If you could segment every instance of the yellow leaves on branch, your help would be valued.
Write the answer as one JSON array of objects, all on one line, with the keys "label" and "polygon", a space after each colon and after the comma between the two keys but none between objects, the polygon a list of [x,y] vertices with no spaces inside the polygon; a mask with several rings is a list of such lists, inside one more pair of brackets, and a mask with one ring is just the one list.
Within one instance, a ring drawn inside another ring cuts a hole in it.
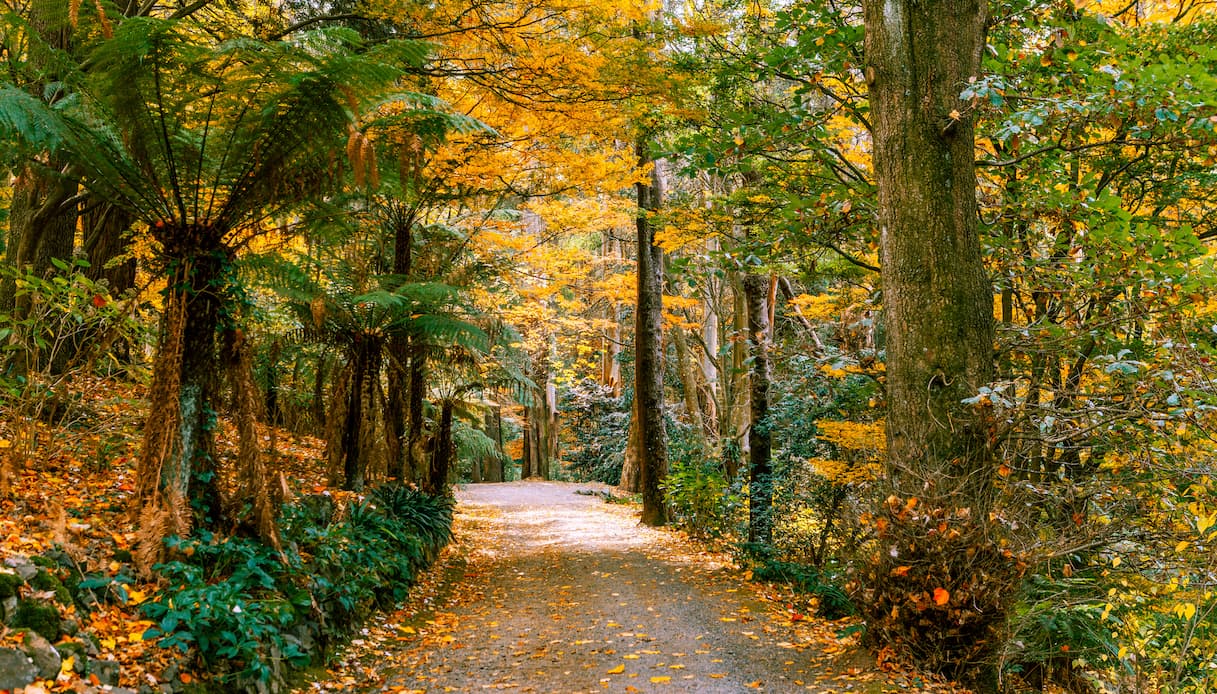
[{"label": "yellow leaves on branch", "polygon": [[790,304],[797,308],[804,318],[811,321],[830,321],[839,319],[853,307],[865,300],[869,295],[868,291],[861,288],[854,287],[840,292],[815,295],[801,294],[791,299]]},{"label": "yellow leaves on branch", "polygon": [[842,449],[867,460],[879,461],[885,444],[884,421],[864,422],[821,420],[817,422],[818,438],[831,443]]},{"label": "yellow leaves on branch", "polygon": [[885,444],[884,421],[864,422],[822,420],[817,422],[818,438],[836,446],[840,450],[841,459],[811,458],[808,463],[816,473],[837,485],[859,484],[875,479],[881,471],[880,461]]}]

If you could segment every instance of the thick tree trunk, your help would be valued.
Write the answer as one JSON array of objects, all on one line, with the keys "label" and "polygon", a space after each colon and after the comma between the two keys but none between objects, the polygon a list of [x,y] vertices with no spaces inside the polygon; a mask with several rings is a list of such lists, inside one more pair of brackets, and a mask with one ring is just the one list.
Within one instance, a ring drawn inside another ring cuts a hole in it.
[{"label": "thick tree trunk", "polygon": [[[404,335],[396,334],[389,338],[388,389],[386,407],[386,439],[389,469],[403,483],[414,480],[414,469],[409,453],[407,417],[410,352],[408,339]],[[409,280],[412,271],[413,215],[399,216],[394,217],[394,241],[393,272],[403,280]]]},{"label": "thick tree trunk", "polygon": [[743,280],[748,308],[749,337],[751,346],[750,392],[749,461],[750,466],[749,485],[749,542],[766,546],[772,543],[772,504],[773,486],[771,456],[771,435],[768,415],[771,374],[769,309],[767,303],[769,284],[767,278],[749,273]]},{"label": "thick tree trunk", "polygon": [[[27,165],[22,171],[13,186],[10,208],[7,259],[9,265],[44,279],[60,271],[53,266],[53,260],[72,261],[78,208],[67,203],[77,191],[76,183],[47,169]],[[43,354],[51,356],[55,363],[32,364],[21,352],[14,356],[13,371],[20,373],[28,369],[50,368],[57,371],[66,365],[73,353],[67,344],[57,344],[61,336],[43,334],[39,337],[55,344],[55,348],[44,350]],[[5,278],[0,284],[0,311],[9,310],[18,321],[28,316],[28,302],[17,300],[15,282]],[[63,169],[62,162],[53,159],[47,166]]]},{"label": "thick tree trunk", "polygon": [[645,140],[640,137],[636,149],[640,168],[652,163],[652,185],[640,182],[636,185],[638,203],[637,232],[637,300],[635,334],[635,394],[639,444],[641,488],[643,507],[640,521],[652,527],[667,523],[667,511],[661,484],[667,473],[667,444],[663,418],[662,290],[663,250],[654,244],[654,232],[649,216],[660,207],[659,178],[657,164],[651,161]]},{"label": "thick tree trunk", "polygon": [[533,476],[537,445],[535,428],[532,422],[532,407],[525,407],[523,412],[522,433],[523,443],[522,447],[520,476],[523,481]]},{"label": "thick tree trunk", "polygon": [[501,406],[496,406],[493,412],[486,412],[486,428],[488,436],[496,442],[497,455],[487,462],[487,466],[484,469],[484,482],[505,482],[505,473],[504,466],[506,457],[503,450],[503,431]]},{"label": "thick tree trunk", "polygon": [[1012,562],[1002,553],[990,516],[996,470],[987,441],[986,409],[962,403],[993,378],[993,294],[984,269],[978,236],[973,126],[959,91],[980,69],[985,9],[981,0],[865,0],[866,47],[879,201],[882,277],[887,326],[887,501],[878,531],[877,551],[863,572],[866,589],[859,601],[868,619],[868,635],[873,641],[906,650],[922,666],[968,680],[984,690],[993,686],[993,653],[1018,576]]},{"label": "thick tree trunk", "polygon": [[372,336],[363,336],[352,348],[350,371],[350,385],[346,392],[345,416],[340,438],[343,473],[343,490],[362,491],[368,481],[369,469],[375,454],[375,448],[371,439],[377,427],[375,406],[379,375],[382,344]]},{"label": "thick tree trunk", "polygon": [[80,217],[83,230],[84,251],[90,265],[86,272],[87,276],[96,281],[105,281],[111,293],[117,296],[133,288],[135,284],[137,266],[134,258],[126,257],[130,242],[127,233],[135,218],[131,213],[111,203],[101,201],[90,195],[83,205],[85,210]]}]

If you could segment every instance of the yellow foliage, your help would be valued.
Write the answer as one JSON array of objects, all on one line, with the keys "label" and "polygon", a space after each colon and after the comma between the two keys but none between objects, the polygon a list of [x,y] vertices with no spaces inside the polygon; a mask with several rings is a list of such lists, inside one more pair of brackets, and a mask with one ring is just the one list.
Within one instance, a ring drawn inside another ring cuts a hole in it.
[{"label": "yellow foliage", "polygon": [[821,420],[817,422],[818,438],[831,443],[865,460],[880,461],[885,445],[885,433],[884,421],[864,422]]},{"label": "yellow foliage", "polygon": [[789,303],[797,308],[804,317],[811,321],[826,321],[838,319],[852,308],[866,299],[870,295],[867,290],[856,287],[851,287],[843,291],[816,295],[801,294],[792,298]]}]

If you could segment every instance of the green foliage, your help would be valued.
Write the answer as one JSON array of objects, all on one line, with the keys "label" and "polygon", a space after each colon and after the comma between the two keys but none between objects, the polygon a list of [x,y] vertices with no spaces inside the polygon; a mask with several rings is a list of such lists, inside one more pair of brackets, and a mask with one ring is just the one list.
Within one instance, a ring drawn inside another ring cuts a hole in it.
[{"label": "green foliage", "polygon": [[404,598],[418,571],[434,558],[451,537],[452,499],[431,497],[405,487],[385,487],[374,490],[366,499],[353,498],[344,506],[327,496],[309,497],[284,509],[281,552],[252,538],[222,538],[203,532],[195,538],[170,540],[170,548],[177,559],[157,567],[171,585],[143,607],[144,614],[158,624],[145,637],[160,637],[159,645],[189,652],[194,648],[204,665],[225,683],[250,691],[280,690],[288,667],[303,667],[314,661],[328,644],[347,637],[371,609],[390,605]]},{"label": "green foliage", "polygon": [[842,420],[861,421],[874,416],[870,406],[879,389],[875,379],[853,373],[839,379],[824,377],[820,367],[842,368],[838,365],[849,361],[845,356],[830,354],[820,359],[796,355],[784,361],[783,373],[775,382],[774,391],[781,393],[771,407],[770,416],[776,435],[774,487],[775,520],[774,543],[780,554],[790,561],[818,566],[850,560],[860,541],[857,520],[866,487],[864,483],[831,479],[807,462],[812,458],[840,460],[846,453],[819,436],[818,422],[822,420]]},{"label": "green foliage", "polygon": [[772,560],[767,560],[753,568],[753,580],[791,584],[801,594],[812,596],[817,614],[827,619],[835,619],[856,614],[856,608],[842,587],[843,576],[804,564]]},{"label": "green foliage", "polygon": [[[14,449],[21,457],[35,454],[38,423],[54,422],[68,425],[82,435],[89,433],[105,436],[113,421],[83,407],[82,391],[99,383],[87,377],[127,367],[117,356],[119,345],[138,344],[143,328],[129,303],[112,296],[105,284],[91,280],[81,271],[87,264],[81,261],[71,264],[55,259],[56,274],[46,277],[0,264],[0,284],[8,283],[15,288],[15,305],[7,312],[0,308],[0,417],[10,423]],[[51,444],[67,448],[75,443],[72,437],[58,437]],[[56,453],[44,447],[38,455],[50,457]]]},{"label": "green foliage", "polygon": [[727,498],[730,487],[718,463],[713,461],[695,462],[677,459],[672,461],[668,475],[662,484],[675,524],[695,536],[717,538],[727,535],[732,529],[732,518],[728,508]]},{"label": "green foliage", "polygon": [[590,378],[568,385],[561,393],[559,408],[563,415],[563,458],[576,477],[582,480],[593,480],[615,485],[620,482],[624,453],[628,438],[630,417],[629,402],[625,397],[614,396],[610,387],[600,385]]},{"label": "green foliage", "polygon": [[668,419],[667,428],[669,435],[669,474],[661,484],[675,524],[695,536],[711,539],[733,539],[744,533],[746,503],[740,480],[728,480],[720,460],[706,458],[703,449],[688,427]]},{"label": "green foliage", "polygon": [[1115,662],[1119,657],[1119,644],[1115,635],[1122,627],[1122,619],[1107,608],[1106,586],[1100,571],[1092,570],[1075,573],[1069,568],[1067,576],[1060,574],[1063,567],[1057,566],[1031,576],[1025,581],[1022,594],[1011,616],[1011,634],[1002,657],[1005,669],[1034,684],[1043,685],[1045,681],[1060,680],[1077,667],[1101,666],[1105,662]]}]

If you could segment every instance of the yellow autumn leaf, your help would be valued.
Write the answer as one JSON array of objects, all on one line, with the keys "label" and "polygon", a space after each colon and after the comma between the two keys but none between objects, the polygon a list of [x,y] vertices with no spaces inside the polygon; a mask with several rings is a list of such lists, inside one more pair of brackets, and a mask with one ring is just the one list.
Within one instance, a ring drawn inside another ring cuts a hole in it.
[{"label": "yellow autumn leaf", "polygon": [[653,683],[666,683],[671,681],[671,676],[654,676],[649,679]]},{"label": "yellow autumn leaf", "polygon": [[606,674],[619,674],[623,673],[625,668],[624,664],[620,664],[615,667],[608,670]]},{"label": "yellow autumn leaf", "polygon": [[1174,609],[1175,614],[1184,619],[1189,620],[1193,619],[1197,610],[1195,603],[1188,603],[1184,603],[1177,605]]}]

